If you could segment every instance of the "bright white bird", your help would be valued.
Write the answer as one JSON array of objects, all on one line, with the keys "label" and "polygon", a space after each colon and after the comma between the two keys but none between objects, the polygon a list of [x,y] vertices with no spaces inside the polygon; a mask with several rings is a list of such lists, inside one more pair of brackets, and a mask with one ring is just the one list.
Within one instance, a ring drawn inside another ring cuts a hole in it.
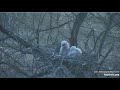
[{"label": "bright white bird", "polygon": [[76,47],[77,46],[71,46],[70,50],[69,51],[68,56],[73,57],[75,57],[81,54],[82,54],[82,53],[81,49]]},{"label": "bright white bird", "polygon": [[69,52],[70,46],[68,42],[67,41],[63,41],[61,42],[61,46],[60,50],[59,55],[63,56],[67,56]]},{"label": "bright white bird", "polygon": [[61,42],[61,47],[60,48],[59,55],[64,57],[68,56],[69,57],[76,57],[80,55],[81,53],[82,55],[82,53],[81,49],[76,47],[77,46],[71,46],[71,48],[68,42],[64,40],[64,41]]}]

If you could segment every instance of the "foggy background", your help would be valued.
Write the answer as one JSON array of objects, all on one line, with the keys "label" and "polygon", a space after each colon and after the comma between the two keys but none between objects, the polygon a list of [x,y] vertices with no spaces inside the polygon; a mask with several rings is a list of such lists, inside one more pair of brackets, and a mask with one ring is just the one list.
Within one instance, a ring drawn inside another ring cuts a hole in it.
[{"label": "foggy background", "polygon": [[[0,78],[11,78],[77,78],[75,77],[84,78],[97,78],[106,77],[101,74],[95,74],[94,71],[98,71],[102,70],[107,71],[120,71],[120,13],[96,12],[83,12],[85,13],[79,12],[42,12],[38,13],[26,12],[21,12],[17,13],[17,12],[12,13],[8,12],[1,13],[0,14]],[[82,55],[78,57],[74,58],[63,58],[58,56],[60,47],[61,40],[67,40],[71,46],[76,46],[82,50]]]}]

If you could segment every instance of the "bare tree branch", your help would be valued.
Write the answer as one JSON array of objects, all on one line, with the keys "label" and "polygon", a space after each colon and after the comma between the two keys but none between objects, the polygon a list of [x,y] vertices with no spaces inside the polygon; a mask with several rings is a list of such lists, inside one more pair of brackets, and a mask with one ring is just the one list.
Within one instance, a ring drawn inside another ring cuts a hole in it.
[{"label": "bare tree branch", "polygon": [[28,42],[24,40],[18,36],[13,33],[13,32],[6,29],[4,29],[0,24],[0,31],[7,35],[7,36],[11,38],[22,45],[27,48],[30,47],[32,48],[30,49],[34,50],[32,51],[38,53],[39,54],[43,57],[47,57],[44,55],[47,54],[45,55],[51,54],[41,48],[36,48],[38,47],[34,46]]},{"label": "bare tree branch", "polygon": [[74,20],[69,20],[71,21],[68,21],[58,26],[46,29],[40,31],[40,32],[52,30],[58,28],[59,28],[73,21]]}]

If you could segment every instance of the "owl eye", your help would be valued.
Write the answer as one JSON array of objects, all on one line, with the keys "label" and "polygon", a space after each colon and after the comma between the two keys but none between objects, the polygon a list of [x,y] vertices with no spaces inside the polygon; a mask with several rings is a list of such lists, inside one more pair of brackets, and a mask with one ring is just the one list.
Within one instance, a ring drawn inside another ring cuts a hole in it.
[{"label": "owl eye", "polygon": [[65,46],[65,44],[62,44],[62,46]]}]

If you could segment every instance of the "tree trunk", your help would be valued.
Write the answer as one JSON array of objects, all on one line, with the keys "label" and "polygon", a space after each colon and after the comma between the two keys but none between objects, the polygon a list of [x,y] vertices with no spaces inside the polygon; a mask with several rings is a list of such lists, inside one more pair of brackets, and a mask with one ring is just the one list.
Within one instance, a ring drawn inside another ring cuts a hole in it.
[{"label": "tree trunk", "polygon": [[71,46],[77,46],[77,38],[79,31],[80,27],[84,20],[87,15],[87,13],[80,13],[76,16],[75,23],[74,21],[73,27],[71,33],[70,42]]}]

